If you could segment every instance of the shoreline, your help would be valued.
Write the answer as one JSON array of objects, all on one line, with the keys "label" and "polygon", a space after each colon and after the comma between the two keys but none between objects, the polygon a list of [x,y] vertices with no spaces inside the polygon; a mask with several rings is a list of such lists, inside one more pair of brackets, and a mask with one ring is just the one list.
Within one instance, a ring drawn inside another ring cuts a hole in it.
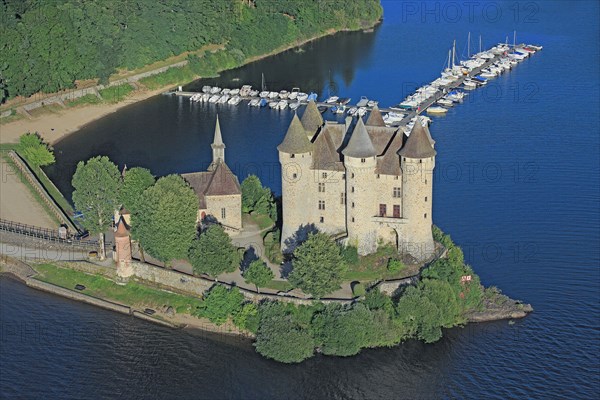
[{"label": "shoreline", "polygon": [[[104,117],[130,105],[135,104],[161,94],[178,84],[170,84],[154,90],[149,90],[144,88],[135,90],[126,98],[120,102],[111,104],[87,104],[69,108],[64,108],[57,111],[41,108],[43,115],[30,118],[26,117],[0,125],[0,144],[17,143],[21,135],[28,132],[38,132],[45,141],[52,145],[83,128],[88,124]],[[330,29],[317,35],[298,41],[264,54],[252,57],[233,69],[242,67],[265,58],[279,54],[304,45],[316,40],[342,32],[355,32],[367,29],[372,29],[381,23],[382,18],[368,25],[355,29]],[[185,85],[203,78],[199,75],[194,80],[180,84]]]}]

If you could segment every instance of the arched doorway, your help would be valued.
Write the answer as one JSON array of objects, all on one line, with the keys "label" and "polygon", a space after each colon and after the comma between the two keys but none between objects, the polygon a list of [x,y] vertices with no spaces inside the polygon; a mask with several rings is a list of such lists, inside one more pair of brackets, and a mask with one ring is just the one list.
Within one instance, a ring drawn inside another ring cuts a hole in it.
[{"label": "arched doorway", "polygon": [[392,244],[398,251],[399,240],[397,231],[393,228],[385,225],[379,228],[379,233],[378,235],[380,240],[387,244]]}]

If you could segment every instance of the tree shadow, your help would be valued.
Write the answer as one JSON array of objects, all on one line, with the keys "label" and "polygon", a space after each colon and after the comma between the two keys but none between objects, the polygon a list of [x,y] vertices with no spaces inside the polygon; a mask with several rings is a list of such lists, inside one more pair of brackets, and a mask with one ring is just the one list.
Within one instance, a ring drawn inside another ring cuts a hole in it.
[{"label": "tree shadow", "polygon": [[308,239],[309,234],[318,232],[318,229],[313,223],[305,225],[301,225],[295,233],[284,241],[285,248],[283,251],[284,254],[288,254],[293,253],[294,250],[305,241]]},{"label": "tree shadow", "polygon": [[240,266],[241,271],[244,272],[248,269],[249,265],[254,261],[259,259],[261,258],[257,255],[256,250],[253,246],[251,246],[244,252],[243,257]]}]

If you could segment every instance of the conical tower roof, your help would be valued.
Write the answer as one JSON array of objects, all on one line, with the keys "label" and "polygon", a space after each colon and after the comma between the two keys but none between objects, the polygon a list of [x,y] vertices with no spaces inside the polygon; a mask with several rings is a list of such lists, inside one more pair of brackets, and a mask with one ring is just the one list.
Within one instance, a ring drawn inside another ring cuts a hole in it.
[{"label": "conical tower roof", "polygon": [[397,153],[401,156],[411,158],[429,158],[434,156],[437,154],[432,146],[428,132],[428,128],[422,126],[420,119],[418,115],[411,132],[402,149]]},{"label": "conical tower roof", "polygon": [[296,113],[293,118],[283,141],[277,148],[279,151],[292,154],[306,153],[312,151],[312,144],[308,138],[305,130]]},{"label": "conical tower roof", "polygon": [[120,217],[117,223],[115,232],[114,236],[117,237],[128,237],[129,235],[129,229],[122,215]]},{"label": "conical tower roof", "polygon": [[342,152],[346,157],[361,158],[365,158],[377,156],[377,153],[375,149],[361,117],[359,117],[356,125],[353,131],[347,146],[346,146]]},{"label": "conical tower roof", "polygon": [[225,148],[224,141],[223,143],[222,137],[219,120],[218,114],[217,113],[216,119],[216,123],[214,135],[214,139],[212,145],[213,148],[217,147],[221,147]]},{"label": "conical tower roof", "polygon": [[386,126],[380,111],[377,105],[376,105],[372,110],[367,120],[366,125],[369,126],[377,126],[384,127]]},{"label": "conical tower roof", "polygon": [[316,132],[324,123],[322,116],[317,107],[315,102],[311,100],[307,105],[303,115],[302,114],[301,122],[308,135],[312,137]]}]

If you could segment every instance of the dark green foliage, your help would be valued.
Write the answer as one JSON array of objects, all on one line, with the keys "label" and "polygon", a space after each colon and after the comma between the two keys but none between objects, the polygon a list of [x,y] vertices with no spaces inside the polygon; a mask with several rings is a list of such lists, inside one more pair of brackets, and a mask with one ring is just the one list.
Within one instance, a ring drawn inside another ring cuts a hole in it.
[{"label": "dark green foliage", "polygon": [[146,251],[154,257],[164,262],[168,262],[172,260],[186,258],[191,243],[196,234],[196,221],[198,206],[198,201],[194,192],[179,175],[170,175],[161,178],[152,186],[144,191],[141,199],[138,213],[132,215],[132,232]]},{"label": "dark green foliage", "polygon": [[394,273],[402,271],[405,267],[405,266],[402,261],[397,259],[392,258],[388,260],[387,269],[389,272]]},{"label": "dark green foliage", "polygon": [[19,143],[17,146],[17,151],[19,155],[23,157],[32,168],[37,168],[52,164],[56,161],[52,149],[48,144],[44,143],[38,133],[28,133],[23,135],[19,139]]},{"label": "dark green foliage", "polygon": [[354,265],[358,264],[359,261],[358,250],[356,246],[348,245],[344,247],[343,247],[341,251],[342,256],[347,265]]},{"label": "dark green foliage", "polygon": [[123,177],[123,182],[119,194],[119,200],[122,206],[133,214],[139,213],[140,205],[144,191],[155,183],[155,179],[151,172],[147,169],[139,167],[133,167],[135,168],[128,169]]},{"label": "dark green foliage", "polygon": [[317,298],[319,298],[339,288],[346,265],[341,255],[339,246],[325,233],[318,232],[309,234],[308,239],[297,248],[295,250],[293,254],[293,269],[289,277],[290,283]]},{"label": "dark green foliage", "polygon": [[272,271],[262,260],[258,259],[251,262],[247,270],[242,274],[246,282],[250,283],[255,285],[258,292],[260,287],[263,287],[273,279],[274,275]]},{"label": "dark green foliage", "polygon": [[450,236],[443,233],[441,229],[435,225],[432,226],[432,231],[433,237],[435,241],[440,243],[447,249],[454,246]]},{"label": "dark green foliage", "polygon": [[205,273],[213,277],[215,277],[224,272],[232,272],[236,270],[239,265],[241,259],[236,247],[232,243],[231,239],[228,234],[224,232],[223,228],[219,225],[211,225],[194,240],[189,250],[189,259],[194,269],[194,272],[198,274]]},{"label": "dark green foliage", "polygon": [[392,300],[390,297],[384,294],[377,289],[372,289],[367,292],[364,299],[363,303],[371,310],[383,310],[390,315],[392,315],[394,311]]},{"label": "dark green foliage", "polygon": [[208,44],[226,44],[226,50],[204,55],[201,62],[191,59],[191,69],[196,74],[213,74],[219,70],[238,66],[248,58],[267,53],[296,41],[323,33],[329,29],[358,28],[365,22],[370,24],[381,16],[382,10],[378,0],[352,0],[341,7],[332,3],[320,1],[290,0],[283,1],[199,0],[192,1],[178,0],[161,1],[131,0],[125,2],[64,0],[44,1],[0,1],[0,51],[2,58],[0,65],[0,102],[20,95],[27,96],[41,91],[51,92],[74,87],[75,80],[97,78],[104,84],[117,68],[133,69],[188,51],[195,51]]},{"label": "dark green foliage", "polygon": [[233,315],[233,322],[238,328],[246,330],[253,333],[256,333],[258,329],[260,319],[258,311],[258,307],[253,303],[245,303],[237,313]]},{"label": "dark green foliage", "polygon": [[[221,285],[214,285],[206,295],[203,302],[201,303],[198,315],[207,318],[212,322],[218,325],[225,323],[230,317],[237,315],[241,312],[243,308],[242,304],[244,300],[243,296],[237,288],[228,289]],[[238,322],[244,320],[244,324],[246,323],[244,318],[238,317]],[[251,313],[251,310],[247,309],[246,314]]]},{"label": "dark green foliage", "polygon": [[314,326],[316,340],[320,345],[323,354],[329,355],[348,356],[356,354],[364,347],[368,347],[370,343],[368,339],[372,314],[362,303],[348,309],[337,304],[326,306],[326,310],[315,317]]},{"label": "dark green foliage", "polygon": [[296,363],[311,357],[314,353],[315,343],[310,328],[302,314],[299,315],[294,312],[295,306],[277,302],[266,302],[261,305],[260,310],[260,321],[255,344],[256,349],[262,356],[286,363]]},{"label": "dark green foliage", "polygon": [[86,162],[81,161],[78,163],[76,171],[72,179],[72,185],[74,189],[72,196],[75,207],[83,213],[82,223],[84,227],[92,233],[103,233],[111,224],[114,212],[118,205],[118,197],[120,182],[120,175],[117,166],[104,156],[99,156],[90,159]]},{"label": "dark green foliage", "polygon": [[428,343],[437,341],[442,336],[440,319],[442,317],[439,309],[418,289],[414,287],[409,287],[398,301],[397,308],[398,320],[409,337],[416,337]]},{"label": "dark green foliage", "polygon": [[277,209],[274,197],[270,189],[262,186],[260,179],[254,175],[250,175],[241,183],[242,197],[242,211],[247,213],[251,212],[257,214],[268,215],[273,221],[277,221]]}]

